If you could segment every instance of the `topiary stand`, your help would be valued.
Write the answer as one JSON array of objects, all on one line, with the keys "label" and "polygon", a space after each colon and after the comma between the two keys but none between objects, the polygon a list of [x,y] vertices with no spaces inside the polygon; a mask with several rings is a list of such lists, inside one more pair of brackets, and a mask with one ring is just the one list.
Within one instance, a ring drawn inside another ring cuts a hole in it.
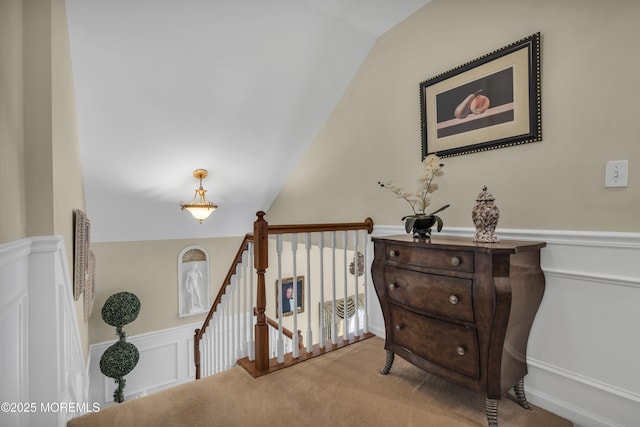
[{"label": "topiary stand", "polygon": [[116,332],[119,337],[117,342],[105,350],[100,360],[100,369],[103,374],[109,378],[113,378],[118,386],[114,393],[114,402],[119,403],[124,401],[123,391],[126,383],[124,376],[131,372],[137,364],[139,359],[139,353],[137,348],[134,344],[126,342],[126,334],[122,327],[130,323],[136,319],[139,313],[141,304],[138,298],[134,294],[127,292],[121,292],[110,296],[105,303],[102,309],[102,317],[105,322],[110,325],[116,327]]}]

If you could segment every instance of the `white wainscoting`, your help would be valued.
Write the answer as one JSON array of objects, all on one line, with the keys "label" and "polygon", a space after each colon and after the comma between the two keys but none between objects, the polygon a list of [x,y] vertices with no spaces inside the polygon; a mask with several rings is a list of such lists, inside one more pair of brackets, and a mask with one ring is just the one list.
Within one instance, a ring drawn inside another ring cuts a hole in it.
[{"label": "white wainscoting", "polygon": [[79,414],[82,410],[73,412],[58,410],[61,404],[73,404],[75,409],[91,408],[88,399],[88,383],[77,321],[71,281],[62,237],[58,236],[28,238],[0,245],[0,330],[2,338],[0,349],[0,401],[23,406],[29,404],[29,413],[16,406],[16,412],[0,412],[0,425],[23,426],[64,426],[70,418]]},{"label": "white wainscoting", "polygon": [[[125,376],[126,383],[124,391],[124,400],[129,400],[187,382],[195,379],[195,372],[193,348],[194,330],[201,327],[201,323],[194,323],[188,325],[156,331],[150,333],[128,336],[127,341],[133,343],[138,349],[140,356],[138,363],[131,373]],[[116,387],[114,380],[103,375],[100,371],[99,364],[101,356],[107,348],[117,341],[116,340],[90,345],[90,385],[89,396],[91,401],[100,403],[101,407],[106,407],[113,404],[113,393]]]},{"label": "white wainscoting", "polygon": [[[531,403],[572,420],[576,426],[594,427],[639,426],[640,419],[640,233],[613,233],[531,230],[496,230],[500,240],[531,240],[548,242],[541,254],[541,261],[546,279],[545,295],[533,325],[528,346],[529,373],[525,378],[526,395]],[[370,326],[372,332],[384,337],[384,322],[375,301],[371,301]],[[403,226],[375,226],[373,236],[405,234]],[[475,230],[471,228],[445,228],[441,234],[472,237]]]}]

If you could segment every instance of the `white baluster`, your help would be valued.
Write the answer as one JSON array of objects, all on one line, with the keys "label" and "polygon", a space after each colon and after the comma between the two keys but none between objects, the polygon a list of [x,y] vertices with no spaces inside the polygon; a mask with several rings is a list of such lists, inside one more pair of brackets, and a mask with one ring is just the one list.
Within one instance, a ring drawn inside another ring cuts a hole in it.
[{"label": "white baluster", "polygon": [[248,254],[245,250],[242,255],[242,271],[243,271],[242,275],[243,279],[242,286],[242,307],[240,311],[241,315],[240,325],[241,329],[241,344],[240,357],[246,357],[248,353],[247,350],[247,318],[246,313],[249,308],[247,299],[248,289],[248,276],[250,273],[248,266]]},{"label": "white baluster", "polygon": [[333,276],[332,285],[332,317],[331,332],[332,344],[336,345],[337,341],[337,333],[336,304],[336,244],[336,239],[337,241],[336,231],[332,231],[332,243],[332,278]]},{"label": "white baluster", "polygon": [[277,260],[278,278],[277,293],[276,297],[278,302],[278,327],[277,350],[277,358],[279,363],[283,363],[284,359],[283,327],[282,322],[283,315],[282,298],[281,294],[282,290],[282,235],[278,234],[276,237],[276,244]]},{"label": "white baluster", "polygon": [[325,336],[325,329],[324,300],[324,232],[320,232],[319,237],[319,253],[320,257],[319,261],[320,277],[320,339],[320,348],[325,348],[326,337]]},{"label": "white baluster", "polygon": [[291,247],[293,258],[293,298],[294,306],[292,307],[293,315],[293,340],[292,338],[293,344],[293,358],[299,358],[299,341],[297,324],[298,312],[298,300],[297,271],[297,234],[293,233],[291,237]]},{"label": "white baluster", "polygon": [[354,272],[355,302],[355,326],[354,330],[355,336],[360,337],[360,323],[359,308],[360,310],[359,301],[359,289],[358,285],[359,269],[358,262],[359,240],[359,230],[354,230],[354,268]]},{"label": "white baluster", "polygon": [[348,229],[343,232],[343,282],[344,292],[343,301],[344,305],[343,314],[343,340],[348,342],[349,338],[349,330],[348,307],[348,259],[347,255],[348,239]]},{"label": "white baluster", "polygon": [[369,333],[368,318],[368,306],[369,302],[368,289],[369,289],[368,282],[369,267],[368,258],[369,251],[372,245],[371,239],[366,231],[363,231],[363,235],[364,273],[363,277],[364,297],[364,301],[365,305],[364,310],[364,318],[363,333]]},{"label": "white baluster", "polygon": [[199,344],[200,358],[200,377],[202,378],[209,375],[208,373],[209,371],[208,359],[209,355],[206,350],[208,347],[208,333],[205,332],[201,337]]},{"label": "white baluster", "polygon": [[307,343],[306,345],[308,354],[312,351],[313,341],[311,325],[311,259],[310,255],[311,249],[311,233],[306,233],[306,242],[305,244],[307,257],[306,262],[307,269],[306,278],[306,296],[307,316],[307,326],[306,337]]},{"label": "white baluster", "polygon": [[249,279],[249,305],[247,314],[248,322],[248,346],[249,360],[254,361],[255,359],[255,346],[254,331],[255,317],[253,313],[254,301],[253,291],[254,289],[254,277],[255,275],[253,267],[254,265],[254,245],[250,241],[249,246],[249,268],[251,272]]},{"label": "white baluster", "polygon": [[227,333],[229,338],[229,345],[228,352],[229,358],[226,366],[232,366],[235,362],[233,359],[235,355],[236,341],[235,314],[234,310],[236,301],[237,277],[237,265],[236,267],[236,272],[231,278],[231,285],[227,289],[229,299],[228,322],[228,329]]}]

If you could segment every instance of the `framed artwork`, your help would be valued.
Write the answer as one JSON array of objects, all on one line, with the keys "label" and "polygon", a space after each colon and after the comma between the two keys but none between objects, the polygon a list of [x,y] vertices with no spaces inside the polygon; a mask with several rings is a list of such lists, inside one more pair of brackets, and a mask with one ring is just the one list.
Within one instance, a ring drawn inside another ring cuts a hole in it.
[{"label": "framed artwork", "polygon": [[522,144],[541,140],[540,33],[537,33],[420,83],[421,122],[422,126],[422,157],[432,154],[446,157]]},{"label": "framed artwork", "polygon": [[[280,312],[280,305],[282,308],[282,312],[283,316],[291,316],[293,313],[293,306],[297,305],[297,312],[300,313],[304,312],[304,276],[298,276],[295,284],[296,288],[294,292],[294,281],[292,277],[283,279],[281,282],[276,281],[276,317],[278,317]],[[297,299],[297,304],[293,304],[296,297]],[[280,284],[278,289],[279,282]]]},{"label": "framed artwork", "polygon": [[90,250],[90,222],[85,213],[79,209],[75,209],[73,217],[74,223],[74,244],[73,248],[74,266],[73,291],[74,298],[77,302],[84,291],[89,274]]},{"label": "framed artwork", "polygon": [[180,253],[178,259],[178,307],[179,317],[184,317],[206,313],[209,311],[211,302],[210,295],[210,283],[209,258],[207,253],[203,247],[193,245],[185,248]]},{"label": "framed artwork", "polygon": [[89,256],[87,276],[84,289],[84,320],[88,321],[92,313],[94,305],[95,299],[95,255],[92,250],[89,249]]}]

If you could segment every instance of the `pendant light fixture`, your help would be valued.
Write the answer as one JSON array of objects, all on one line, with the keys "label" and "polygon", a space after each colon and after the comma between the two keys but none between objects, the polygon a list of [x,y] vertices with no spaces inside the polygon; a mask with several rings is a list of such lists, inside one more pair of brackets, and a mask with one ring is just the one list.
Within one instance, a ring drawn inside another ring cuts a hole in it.
[{"label": "pendant light fixture", "polygon": [[194,218],[198,219],[201,224],[218,206],[211,202],[207,202],[205,196],[206,191],[202,185],[202,181],[208,174],[207,170],[203,169],[198,169],[193,172],[194,177],[200,180],[199,188],[195,190],[195,194],[191,203],[187,203],[179,202],[182,210],[186,209],[192,214]]}]

